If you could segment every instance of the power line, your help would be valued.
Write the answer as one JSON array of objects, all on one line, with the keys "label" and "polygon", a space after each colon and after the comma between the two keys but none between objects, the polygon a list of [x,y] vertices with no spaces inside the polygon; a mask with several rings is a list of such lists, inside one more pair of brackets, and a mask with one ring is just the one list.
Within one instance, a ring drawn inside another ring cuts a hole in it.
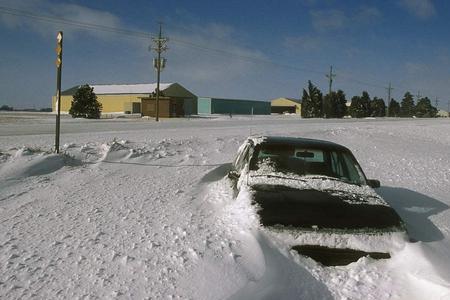
[{"label": "power line", "polygon": [[344,74],[340,74],[340,77],[347,78],[348,81],[351,81],[357,83],[361,85],[368,86],[381,89],[385,88],[382,84],[378,84],[372,83],[365,81],[360,80],[348,75]]},{"label": "power line", "polygon": [[114,27],[97,24],[75,21],[63,18],[52,16],[47,16],[35,14],[31,12],[0,6],[0,13],[2,13],[21,17],[25,17],[30,18],[49,23],[63,24],[68,25],[79,27],[85,29],[89,29],[103,31],[135,37],[148,39],[153,37],[154,35],[150,33],[146,32],[135,31],[117,27]]},{"label": "power line", "polygon": [[[77,27],[89,30],[95,30],[108,32],[116,34],[134,37],[144,39],[151,39],[157,36],[149,32],[138,31],[116,27],[107,26],[98,24],[75,21],[63,18],[52,16],[39,15],[31,12],[8,7],[0,6],[0,13],[29,18],[49,23],[63,24]],[[317,74],[323,74],[321,71],[284,64],[276,63],[270,60],[249,56],[243,55],[220,49],[212,48],[194,43],[184,40],[175,38],[171,38],[172,42],[180,45],[198,49],[204,51],[213,52],[219,55],[226,56],[248,61],[256,64],[261,63],[295,71],[312,73]],[[361,80],[347,75],[343,74],[339,76],[347,79],[347,80],[361,85],[373,87],[381,89],[385,88],[384,86]],[[409,88],[404,87],[406,91]]]},{"label": "power line", "polygon": [[[126,29],[90,23],[80,22],[52,16],[48,16],[38,15],[31,12],[0,6],[0,13],[4,13],[12,15],[26,17],[50,23],[64,24],[79,27],[85,29],[90,29],[103,31],[146,39],[152,38],[156,35],[146,32],[142,32]],[[289,65],[276,63],[272,61],[260,58],[237,54],[226,50],[207,47],[203,45],[199,45],[192,42],[174,38],[170,38],[172,42],[194,48],[205,51],[213,52],[220,55],[224,55],[229,57],[233,57],[255,63],[261,63],[275,66],[281,68],[290,69],[296,71],[313,73],[322,75],[321,71]],[[343,75],[343,77],[347,77],[349,80],[362,85],[370,86],[380,88],[380,86],[369,83]]]},{"label": "power line", "polygon": [[237,54],[232,52],[220,49],[212,48],[201,45],[196,44],[188,41],[172,38],[171,39],[172,42],[184,45],[205,51],[214,52],[217,54],[230,57],[233,57],[255,63],[260,63],[264,64],[271,65],[281,68],[290,69],[296,71],[314,73],[322,75],[323,74],[321,71],[305,68],[284,64],[276,63],[272,61],[260,58],[249,56]]},{"label": "power line", "polygon": [[[151,34],[153,33],[134,31],[132,30],[89,23],[80,22],[52,16],[47,16],[39,15],[26,11],[0,6],[0,13],[4,13],[12,15],[31,18],[50,23],[70,25],[86,29],[90,29],[103,31],[146,39],[153,38],[157,35]],[[221,49],[212,48],[175,38],[171,38],[172,42],[205,51],[208,51],[253,62],[274,65],[283,68],[287,68],[298,71],[322,74],[322,72],[315,70],[274,63],[272,61],[254,57],[242,55]]]}]

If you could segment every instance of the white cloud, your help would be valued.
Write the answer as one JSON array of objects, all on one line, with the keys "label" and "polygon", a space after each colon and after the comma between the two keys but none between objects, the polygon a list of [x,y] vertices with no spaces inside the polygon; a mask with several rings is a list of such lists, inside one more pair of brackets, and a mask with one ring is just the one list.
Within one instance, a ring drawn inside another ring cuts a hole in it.
[{"label": "white cloud", "polygon": [[312,20],[312,24],[314,29],[320,32],[335,31],[344,28],[347,24],[348,18],[343,11],[337,10],[314,10],[310,12],[310,14]]},{"label": "white cloud", "polygon": [[[350,34],[340,35],[336,34],[337,31],[350,30],[355,31],[373,24],[382,18],[382,14],[378,8],[370,6],[362,6],[349,13],[337,10],[313,11],[309,12],[312,18],[312,25],[316,32],[312,34],[307,34],[299,36],[289,36],[284,38],[283,46],[289,50],[300,51],[298,50],[311,52],[327,48],[339,47],[340,49],[344,49],[339,41],[345,40],[349,40]],[[345,45],[345,51],[349,57],[359,52],[357,48],[352,47],[349,45]]]},{"label": "white cloud", "polygon": [[363,25],[369,25],[379,20],[382,16],[382,14],[378,8],[370,6],[361,6],[355,11],[351,13],[347,13],[343,11],[334,9],[330,10],[314,10],[310,11],[310,14],[313,28],[320,33],[336,31],[355,26],[356,25],[362,26]]},{"label": "white cloud", "polygon": [[[225,25],[215,23],[202,26],[191,25],[183,30],[169,32],[169,44],[170,49],[167,55],[169,59],[167,72],[169,76],[183,82],[197,86],[203,85],[209,89],[211,83],[216,84],[216,89],[225,91],[226,86],[231,87],[233,81],[237,81],[242,77],[248,76],[254,72],[266,57],[262,52],[238,45],[234,37],[234,28]],[[184,44],[187,40],[190,44]],[[251,61],[254,60],[256,64]]]},{"label": "white cloud", "polygon": [[294,50],[298,50],[299,49],[307,51],[314,51],[319,50],[325,46],[325,39],[318,36],[306,35],[305,36],[287,37],[285,39],[283,44],[286,48]]},{"label": "white cloud", "polygon": [[358,23],[361,24],[371,24],[378,21],[382,16],[382,14],[378,8],[369,6],[363,6],[359,8],[359,9],[356,13],[353,18],[353,21]]},{"label": "white cloud", "polygon": [[411,14],[421,19],[427,19],[431,17],[436,14],[436,10],[432,0],[399,0],[399,4]]},{"label": "white cloud", "polygon": [[[162,75],[162,82],[179,82],[193,91],[205,95],[225,97],[252,97],[260,91],[256,89],[248,86],[262,84],[257,78],[263,74],[269,74],[270,66],[260,61],[267,59],[264,54],[251,46],[242,46],[239,37],[243,33],[237,33],[234,28],[220,23],[200,24],[182,22],[182,27],[163,27],[163,34],[169,37],[168,51],[163,54],[168,60],[167,66]],[[13,28],[19,27],[40,33],[42,37],[53,37],[57,30],[64,30],[65,39],[80,39],[76,46],[83,48],[87,34],[114,43],[114,47],[103,53],[99,52],[100,47],[108,47],[101,43],[85,44],[90,54],[89,59],[83,61],[84,50],[66,55],[65,80],[71,84],[76,84],[88,81],[105,83],[112,82],[148,82],[156,80],[151,63],[155,53],[148,53],[150,40],[111,34],[104,32],[64,25],[56,25],[25,18],[15,17],[11,19],[1,19],[0,21]],[[62,4],[45,0],[36,0],[31,2],[21,1],[7,5],[26,11],[31,11],[38,15],[53,15],[73,21],[96,24],[111,27],[126,28],[120,17],[111,13],[73,4]],[[50,98],[50,94],[54,91],[52,79],[48,84],[48,95],[42,98]]]},{"label": "white cloud", "polygon": [[[56,31],[62,30],[66,33],[84,32],[99,38],[110,38],[111,34],[107,32],[94,30],[81,26],[68,25],[63,22],[57,22],[57,19],[66,19],[74,22],[98,25],[117,28],[122,26],[120,19],[113,14],[106,11],[97,10],[75,4],[54,3],[48,0],[30,0],[32,1],[19,0],[15,1],[7,0],[4,6],[16,9],[19,14],[22,13],[18,11],[30,12],[33,16],[44,16],[49,18],[39,19],[28,16],[24,16],[8,14],[0,14],[0,22],[11,28],[26,27],[43,35],[43,36],[54,35]],[[55,22],[48,22],[49,19]]]},{"label": "white cloud", "polygon": [[428,66],[427,65],[423,63],[413,62],[406,62],[404,66],[405,70],[407,74],[415,76],[419,76],[425,73],[430,71]]}]

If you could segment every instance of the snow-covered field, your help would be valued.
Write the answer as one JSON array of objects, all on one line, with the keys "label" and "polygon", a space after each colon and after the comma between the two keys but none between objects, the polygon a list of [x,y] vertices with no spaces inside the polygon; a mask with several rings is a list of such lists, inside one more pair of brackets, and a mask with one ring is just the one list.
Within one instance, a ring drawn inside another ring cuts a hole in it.
[{"label": "snow-covered field", "polygon": [[[94,121],[63,119],[61,143],[64,155],[52,154],[54,117],[50,115],[28,115],[0,114],[0,298],[75,299],[86,298],[147,299],[450,299],[450,120],[303,120],[293,116],[239,117],[228,118],[163,120],[159,123],[150,120],[124,119]],[[282,241],[258,226],[254,211],[244,194],[234,200],[226,176],[227,166],[243,141],[249,134],[262,134],[309,137],[335,141],[351,149],[369,178],[379,179],[383,186],[376,191],[406,220],[409,233],[418,242],[404,244],[394,249],[391,259],[377,261],[365,258],[343,267],[323,267],[314,261],[289,250]]]}]

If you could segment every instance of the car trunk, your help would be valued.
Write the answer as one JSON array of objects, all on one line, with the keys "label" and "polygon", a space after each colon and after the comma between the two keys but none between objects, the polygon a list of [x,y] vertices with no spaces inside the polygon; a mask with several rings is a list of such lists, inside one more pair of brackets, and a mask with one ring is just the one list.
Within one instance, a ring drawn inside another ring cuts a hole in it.
[{"label": "car trunk", "polygon": [[358,203],[353,204],[348,202],[351,198],[343,194],[336,196],[324,191],[314,190],[276,189],[266,190],[255,189],[253,200],[260,208],[258,212],[262,226],[269,226],[278,225],[291,226],[301,228],[353,230],[362,229],[391,230],[393,227],[402,228],[402,224],[400,219],[396,212],[389,206],[372,204]]}]

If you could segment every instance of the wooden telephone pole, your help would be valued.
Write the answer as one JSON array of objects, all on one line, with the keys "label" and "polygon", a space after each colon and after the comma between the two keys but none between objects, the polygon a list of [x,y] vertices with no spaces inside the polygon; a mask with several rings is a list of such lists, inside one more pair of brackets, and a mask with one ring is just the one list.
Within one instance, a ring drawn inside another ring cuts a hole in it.
[{"label": "wooden telephone pole", "polygon": [[391,100],[391,91],[395,88],[392,88],[391,83],[392,82],[389,82],[389,86],[385,89],[389,92],[388,93],[387,105],[386,112],[386,116],[389,117],[389,108]]},{"label": "wooden telephone pole", "polygon": [[157,53],[157,57],[154,61],[154,67],[156,68],[157,74],[156,100],[155,119],[158,123],[159,119],[159,109],[160,87],[160,74],[161,70],[165,67],[166,61],[166,59],[161,57],[161,53],[167,50],[168,49],[166,45],[168,39],[162,37],[162,23],[159,23],[159,34],[157,38],[153,38],[154,45],[151,49],[155,51]]},{"label": "wooden telephone pole", "polygon": [[[336,77],[336,74],[333,74],[332,67],[331,65],[330,68],[329,74],[324,75],[329,79],[329,97],[331,97],[332,90],[332,86],[333,78]],[[322,108],[323,116],[326,117],[325,111],[325,107],[324,102],[326,101],[322,101]]]},{"label": "wooden telephone pole", "polygon": [[63,32],[59,31],[57,35],[57,44],[56,51],[57,57],[56,61],[57,73],[57,79],[56,102],[56,106],[57,112],[56,119],[55,142],[55,152],[58,153],[60,152],[60,120],[61,98],[61,85],[62,65],[62,61],[63,39]]}]

